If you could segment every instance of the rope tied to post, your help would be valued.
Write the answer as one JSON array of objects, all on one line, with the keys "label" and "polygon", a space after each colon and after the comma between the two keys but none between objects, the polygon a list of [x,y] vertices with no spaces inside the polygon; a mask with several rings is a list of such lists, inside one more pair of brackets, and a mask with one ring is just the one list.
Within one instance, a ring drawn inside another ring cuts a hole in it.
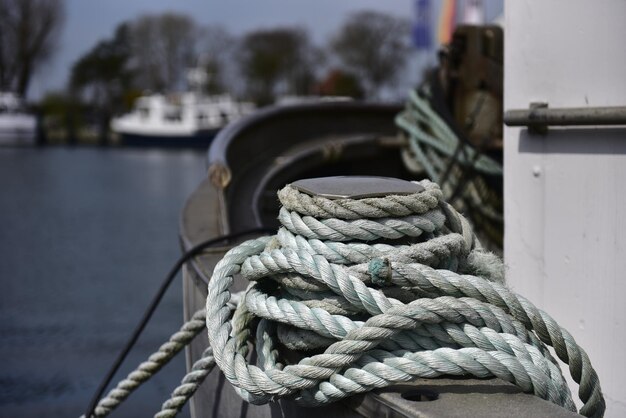
[{"label": "rope tied to post", "polygon": [[[573,337],[547,314],[505,286],[502,261],[482,248],[466,219],[444,201],[439,186],[425,179],[419,183],[424,189],[415,194],[355,199],[331,199],[305,194],[288,185],[277,193],[282,205],[279,216],[282,225],[275,236],[249,240],[228,251],[215,268],[208,286],[205,316],[210,346],[156,416],[162,418],[175,416],[216,364],[244,400],[258,405],[286,397],[308,406],[327,404],[360,393],[422,377],[453,376],[497,377],[574,412],[576,408],[562,373],[549,348],[567,365],[574,381],[579,384],[578,394],[584,405],[579,413],[591,417],[602,417],[605,407],[598,378],[584,350],[577,345]],[[238,275],[251,282],[243,295],[238,295],[236,307],[229,289]],[[253,345],[257,356],[255,361],[249,359]]]},{"label": "rope tied to post", "polygon": [[[552,345],[558,357],[570,366],[573,379],[580,384],[579,395],[585,404],[581,412],[589,416],[601,416],[604,409],[598,378],[587,357],[568,332],[558,326],[554,320],[503,285],[503,267],[498,258],[482,250],[467,221],[443,200],[439,186],[426,180],[420,183],[425,189],[413,195],[333,200],[305,194],[289,186],[279,191],[281,227],[275,237],[248,241],[227,254],[215,269],[209,285],[206,309],[209,339],[217,365],[245,400],[262,404],[278,397],[289,397],[308,405],[326,404],[351,395],[421,377],[448,375],[496,376],[573,411],[575,406],[559,367],[547,348]],[[228,289],[237,273],[251,282],[233,317],[226,305],[231,296]],[[288,361],[281,352],[285,347],[300,354],[299,362]],[[257,344],[257,366],[248,361],[249,343]]]}]

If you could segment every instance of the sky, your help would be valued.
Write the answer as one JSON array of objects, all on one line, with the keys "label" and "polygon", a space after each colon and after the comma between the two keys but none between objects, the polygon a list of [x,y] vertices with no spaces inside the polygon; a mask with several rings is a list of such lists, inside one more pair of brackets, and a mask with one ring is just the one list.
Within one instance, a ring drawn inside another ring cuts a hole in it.
[{"label": "sky", "polygon": [[[223,26],[234,35],[241,35],[253,29],[281,26],[305,26],[317,44],[324,44],[339,27],[344,19],[353,12],[361,10],[377,10],[401,17],[412,19],[414,12],[414,0],[226,0],[66,0],[66,18],[58,50],[52,61],[45,66],[35,75],[28,94],[30,99],[38,99],[51,90],[61,90],[65,87],[72,64],[100,40],[111,36],[116,26],[123,21],[132,19],[142,14],[173,11],[190,15],[200,24],[218,24]],[[502,12],[502,0],[485,0],[486,16],[489,20]],[[432,0],[434,16],[440,3],[438,0]]]}]

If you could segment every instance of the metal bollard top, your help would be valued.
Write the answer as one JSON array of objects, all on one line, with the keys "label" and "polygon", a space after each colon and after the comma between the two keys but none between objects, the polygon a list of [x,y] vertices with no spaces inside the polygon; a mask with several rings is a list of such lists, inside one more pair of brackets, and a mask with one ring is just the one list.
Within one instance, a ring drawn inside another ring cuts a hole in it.
[{"label": "metal bollard top", "polygon": [[386,177],[366,176],[334,176],[296,180],[291,186],[303,193],[313,196],[323,197],[329,199],[341,199],[345,198],[356,199],[378,197],[383,197],[391,195],[407,195],[421,192],[425,189],[419,184],[400,179]]}]

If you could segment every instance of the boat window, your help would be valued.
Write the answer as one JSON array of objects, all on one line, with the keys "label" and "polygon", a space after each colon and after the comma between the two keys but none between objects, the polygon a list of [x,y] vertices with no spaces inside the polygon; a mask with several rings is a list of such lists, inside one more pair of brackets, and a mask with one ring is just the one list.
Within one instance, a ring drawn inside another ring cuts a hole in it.
[{"label": "boat window", "polygon": [[138,109],[139,115],[143,118],[148,118],[150,113],[150,109],[147,107],[139,107]]},{"label": "boat window", "polygon": [[182,119],[182,112],[180,108],[171,108],[167,109],[164,116],[165,116],[165,120],[170,121],[181,121]]}]

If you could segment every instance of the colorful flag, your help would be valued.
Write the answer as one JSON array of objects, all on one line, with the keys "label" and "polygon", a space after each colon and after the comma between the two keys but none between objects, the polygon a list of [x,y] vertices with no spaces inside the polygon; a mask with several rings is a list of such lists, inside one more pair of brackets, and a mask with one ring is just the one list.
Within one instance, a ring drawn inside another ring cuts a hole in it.
[{"label": "colorful flag", "polygon": [[415,20],[412,32],[413,43],[416,49],[430,49],[432,45],[431,8],[431,4],[430,0],[415,0]]},{"label": "colorful flag", "polygon": [[456,20],[456,0],[444,0],[439,20],[438,35],[438,40],[441,44],[445,44],[451,41],[453,32],[455,28]]}]

